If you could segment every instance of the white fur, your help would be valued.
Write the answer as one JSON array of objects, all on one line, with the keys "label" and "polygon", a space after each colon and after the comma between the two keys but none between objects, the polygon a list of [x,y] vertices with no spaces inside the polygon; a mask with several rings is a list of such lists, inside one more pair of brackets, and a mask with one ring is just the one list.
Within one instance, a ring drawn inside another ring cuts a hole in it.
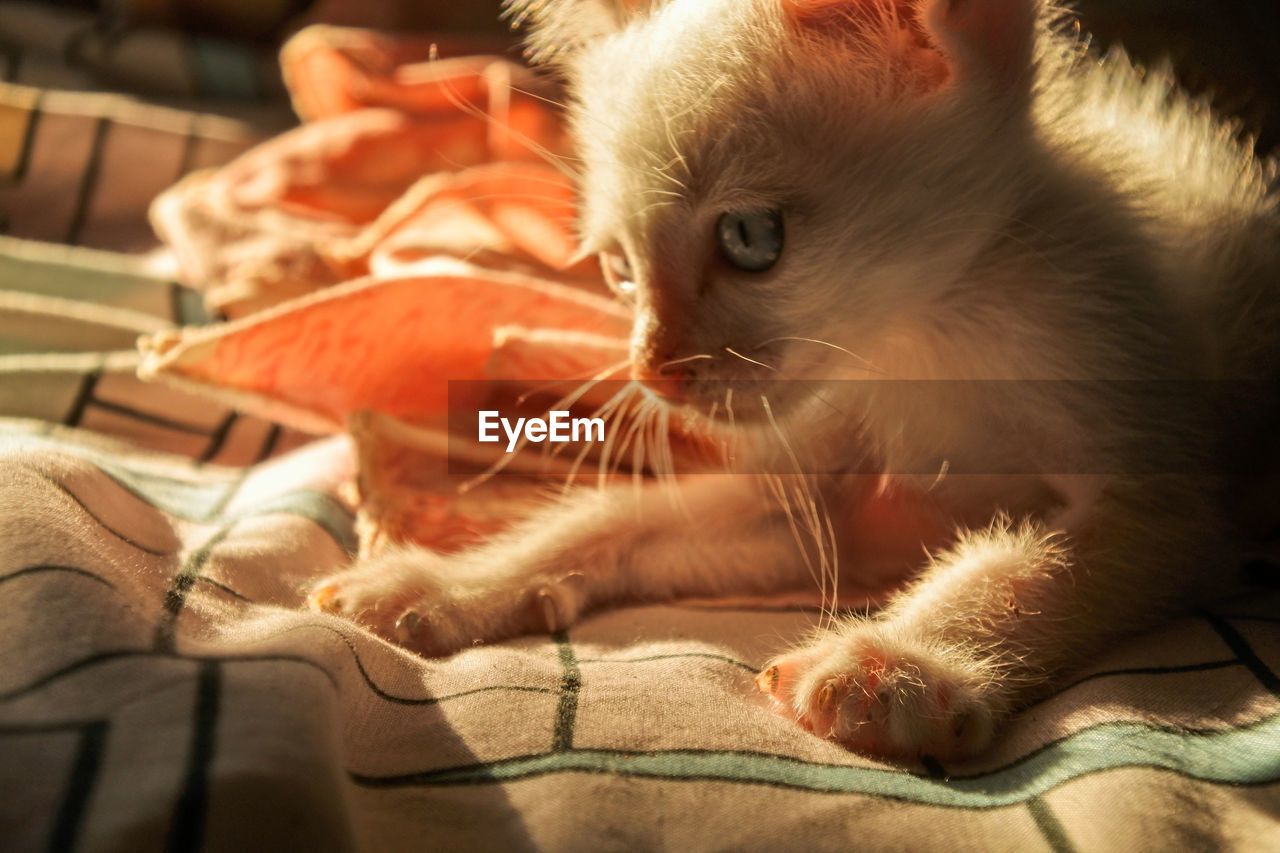
[{"label": "white fur", "polygon": [[[715,477],[680,481],[683,513],[654,486],[574,497],[479,550],[447,561],[416,549],[397,550],[324,582],[315,600],[396,637],[395,623],[411,611],[427,626],[399,638],[429,653],[571,623],[583,610],[627,601],[773,589],[827,577],[837,553],[861,552],[840,521],[864,492],[864,478],[839,472],[874,466],[894,488],[920,489],[957,532],[912,584],[872,620],[847,620],[773,663],[758,682],[814,732],[883,756],[964,756],[984,748],[999,721],[1097,650],[1226,586],[1241,542],[1230,508],[1235,481],[1213,474],[1220,439],[1252,440],[1251,425],[1203,400],[1167,397],[1162,381],[1273,377],[1280,358],[1280,229],[1271,167],[1256,160],[1230,129],[1172,88],[1167,71],[1138,74],[1119,53],[1100,61],[1057,32],[1059,13],[1032,0],[832,0],[807,18],[816,0],[678,0],[614,4],[599,0],[510,3],[535,25],[534,53],[553,58],[569,84],[569,113],[583,160],[581,234],[591,250],[624,254],[636,278],[633,361],[646,376],[674,359],[700,355],[680,382],[691,408],[727,410],[718,380],[736,380],[738,430],[761,448],[755,460],[784,459],[815,477]],[[782,258],[767,274],[741,273],[718,258],[711,234],[721,212],[749,207],[781,208],[787,228]],[[931,387],[867,380],[950,380]]]}]

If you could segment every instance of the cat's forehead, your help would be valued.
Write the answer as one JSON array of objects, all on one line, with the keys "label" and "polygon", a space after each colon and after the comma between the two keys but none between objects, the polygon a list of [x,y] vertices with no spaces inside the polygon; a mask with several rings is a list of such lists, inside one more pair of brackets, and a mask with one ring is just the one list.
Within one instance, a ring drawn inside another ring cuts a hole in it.
[{"label": "cat's forehead", "polygon": [[[783,160],[785,128],[778,126],[778,116],[788,101],[789,80],[775,71],[780,38],[775,21],[747,14],[757,5],[748,1],[734,11],[729,3],[710,2],[703,6],[683,4],[697,14],[656,16],[586,50],[575,70],[574,128],[583,162],[585,200],[602,216],[635,216],[678,200],[687,205],[729,204],[732,197],[768,192],[770,168]],[[647,196],[654,204],[637,202]]]},{"label": "cat's forehead", "polygon": [[586,234],[645,230],[644,220],[670,218],[690,209],[709,210],[786,204],[786,193],[815,192],[829,159],[856,149],[860,127],[879,124],[877,98],[859,80],[864,63],[847,48],[839,56],[802,42],[781,17],[775,0],[706,0],[669,4],[653,16],[585,49],[573,70],[574,129],[583,163],[583,227]]}]

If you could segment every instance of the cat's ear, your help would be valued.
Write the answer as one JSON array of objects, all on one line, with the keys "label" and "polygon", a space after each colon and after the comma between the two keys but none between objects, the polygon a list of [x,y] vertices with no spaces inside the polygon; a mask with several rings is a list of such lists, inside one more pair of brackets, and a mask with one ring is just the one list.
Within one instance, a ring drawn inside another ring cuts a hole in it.
[{"label": "cat's ear", "polygon": [[657,0],[503,0],[503,15],[513,26],[526,28],[526,53],[533,62],[561,65],[586,44],[620,30],[633,16],[647,12]]},{"label": "cat's ear", "polygon": [[915,66],[919,79],[932,81],[981,80],[1005,89],[1018,89],[1029,84],[1038,16],[1044,0],[779,0],[785,16],[799,28],[838,37],[844,32],[863,40],[880,36],[886,49],[895,50],[895,60]]},{"label": "cat's ear", "polygon": [[1040,0],[923,0],[920,6],[924,27],[945,56],[949,58],[958,77],[983,78],[1007,89],[1029,85],[1033,61],[1037,23],[1041,5]]}]

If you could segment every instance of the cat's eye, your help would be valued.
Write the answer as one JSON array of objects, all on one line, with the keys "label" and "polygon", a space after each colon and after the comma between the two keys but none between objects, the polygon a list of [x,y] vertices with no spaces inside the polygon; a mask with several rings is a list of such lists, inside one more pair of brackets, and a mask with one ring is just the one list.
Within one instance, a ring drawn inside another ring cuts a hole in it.
[{"label": "cat's eye", "polygon": [[784,243],[783,221],[781,212],[775,209],[750,209],[723,213],[716,222],[716,238],[720,253],[728,263],[741,270],[749,272],[763,272],[774,266],[780,257]]},{"label": "cat's eye", "polygon": [[600,257],[600,262],[606,281],[614,292],[628,299],[633,295],[636,288],[634,272],[626,256],[618,252],[601,252]]}]

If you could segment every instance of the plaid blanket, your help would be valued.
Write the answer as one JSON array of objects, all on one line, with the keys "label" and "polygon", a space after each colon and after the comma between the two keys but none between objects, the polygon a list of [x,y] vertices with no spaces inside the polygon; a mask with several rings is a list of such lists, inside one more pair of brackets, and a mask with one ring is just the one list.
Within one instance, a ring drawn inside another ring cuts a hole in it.
[{"label": "plaid blanket", "polygon": [[565,633],[470,649],[445,660],[419,659],[336,617],[299,610],[306,580],[343,562],[356,543],[339,487],[349,454],[342,439],[325,439],[255,465],[229,468],[147,451],[43,422],[11,421],[4,428],[0,501],[0,839],[6,849],[497,849],[598,850],[689,849],[1273,849],[1280,832],[1280,633],[1275,592],[1223,603],[1092,661],[1077,681],[1019,715],[990,754],[970,765],[887,767],[815,738],[770,710],[751,685],[752,675],[783,641],[799,637],[818,617],[812,608],[682,604],[627,609],[598,615]]},{"label": "plaid blanket", "polygon": [[[197,299],[168,279],[164,264],[131,250],[149,247],[141,212],[148,193],[186,168],[161,152],[223,149],[223,160],[256,138],[250,126],[93,97],[6,86],[0,97],[0,209],[11,237],[0,240],[0,413],[0,627],[0,850],[297,849],[330,850],[490,849],[596,850],[863,849],[1055,850],[1276,849],[1280,836],[1280,590],[1263,584],[1085,663],[1077,680],[1018,715],[989,754],[964,765],[890,766],[842,750],[777,715],[751,685],[756,668],[819,618],[811,605],[687,602],[603,612],[566,632],[469,649],[442,661],[417,658],[340,619],[300,609],[307,581],[347,561],[356,544],[344,485],[351,475],[351,449],[342,437],[317,439],[136,378],[135,335],[207,320]],[[117,131],[141,140],[130,156],[102,156]],[[40,119],[8,121],[35,103]],[[52,152],[81,150],[98,156],[58,158]]]},{"label": "plaid blanket", "polygon": [[1265,849],[1276,841],[1280,796],[1280,634],[1275,593],[1222,604],[1094,661],[1077,681],[1019,716],[990,755],[972,766],[884,766],[811,736],[769,710],[750,684],[753,674],[780,643],[809,629],[818,614],[806,607],[739,608],[691,603],[604,613],[565,633],[468,650],[445,660],[420,660],[339,619],[298,609],[305,580],[343,562],[354,545],[350,513],[338,493],[348,451],[340,438],[317,442],[256,465],[230,468],[149,452],[42,422],[10,421],[4,430],[0,563],[0,836],[6,849],[583,849],[1055,849]]}]

